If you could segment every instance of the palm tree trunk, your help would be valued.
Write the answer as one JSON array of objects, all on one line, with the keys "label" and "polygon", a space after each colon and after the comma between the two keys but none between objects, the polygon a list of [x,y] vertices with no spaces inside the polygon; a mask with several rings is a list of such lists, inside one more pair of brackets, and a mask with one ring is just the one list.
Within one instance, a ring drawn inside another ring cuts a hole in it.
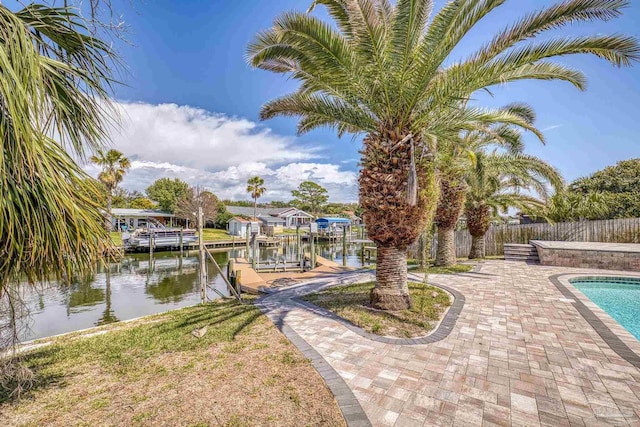
[{"label": "palm tree trunk", "polygon": [[455,228],[462,212],[467,186],[463,179],[455,176],[446,176],[441,176],[440,183],[440,196],[434,220],[437,227],[438,239],[438,243],[435,264],[437,266],[452,266],[456,264],[455,232]]},{"label": "palm tree trunk", "polygon": [[113,228],[112,219],[112,195],[110,192],[107,196],[107,203],[105,221],[105,229],[110,232]]},{"label": "palm tree trunk", "polygon": [[472,236],[472,242],[470,252],[468,258],[471,259],[481,259],[485,257],[485,241],[484,236]]},{"label": "palm tree trunk", "polygon": [[387,310],[400,310],[410,308],[412,304],[408,289],[407,280],[407,250],[391,247],[386,247],[378,245],[376,259],[376,286],[371,292],[371,305],[375,308]]},{"label": "palm tree trunk", "polygon": [[490,226],[491,220],[491,211],[489,206],[483,205],[476,206],[468,206],[465,210],[467,221],[468,230],[472,237],[472,244],[469,255],[470,259],[484,258],[485,254],[485,244],[484,237]]},{"label": "palm tree trunk", "polygon": [[254,214],[253,219],[254,221],[256,217],[257,207],[257,199],[258,198],[254,197]]},{"label": "palm tree trunk", "polygon": [[[371,305],[376,308],[386,310],[398,310],[412,307],[407,284],[407,248],[416,241],[419,235],[426,227],[432,217],[437,196],[433,163],[430,159],[415,163],[418,193],[415,201],[408,193],[408,184],[412,167],[411,144],[407,142],[400,143],[409,132],[400,132],[393,130],[377,134],[370,134],[365,138],[361,169],[359,179],[359,194],[369,238],[374,241],[377,247],[376,287],[371,292]],[[421,147],[419,136],[414,136],[415,147]],[[415,158],[423,159],[422,152],[416,152]]]},{"label": "palm tree trunk", "polygon": [[437,233],[438,237],[437,242],[437,249],[435,262],[435,266],[452,266],[456,264],[455,232],[455,228],[445,229],[438,228]]}]

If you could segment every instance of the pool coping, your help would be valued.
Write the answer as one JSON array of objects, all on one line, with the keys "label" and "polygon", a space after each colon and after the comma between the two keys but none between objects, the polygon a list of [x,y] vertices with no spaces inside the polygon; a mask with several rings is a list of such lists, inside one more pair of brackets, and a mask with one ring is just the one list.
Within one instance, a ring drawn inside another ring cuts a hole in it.
[{"label": "pool coping", "polygon": [[[577,242],[557,241],[535,240],[530,240],[531,245],[545,249],[566,251],[593,252],[627,253],[637,254],[640,253],[640,244],[632,243],[618,243],[596,242]],[[634,247],[625,246],[623,245],[631,245]]]},{"label": "pool coping", "polygon": [[572,284],[570,280],[579,278],[600,277],[628,277],[640,280],[640,275],[631,273],[614,273],[606,274],[600,273],[596,274],[590,273],[568,273],[552,275],[549,279],[561,293],[565,297],[573,300],[572,304],[580,314],[613,351],[626,361],[635,367],[640,369],[640,341]]}]

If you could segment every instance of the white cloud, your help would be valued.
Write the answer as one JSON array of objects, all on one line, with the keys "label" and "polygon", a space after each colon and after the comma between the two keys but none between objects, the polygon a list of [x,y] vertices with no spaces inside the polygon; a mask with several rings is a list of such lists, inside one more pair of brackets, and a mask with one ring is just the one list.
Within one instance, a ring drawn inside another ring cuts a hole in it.
[{"label": "white cloud", "polygon": [[561,125],[553,125],[546,127],[540,130],[543,132],[545,132],[560,128],[563,126]]},{"label": "white cloud", "polygon": [[353,163],[358,163],[359,161],[359,159],[355,158],[351,158],[353,159],[342,160],[340,163],[344,164]]},{"label": "white cloud", "polygon": [[232,117],[188,106],[179,106],[175,104],[166,104],[154,105],[143,103],[120,103],[116,103],[122,114],[122,124],[119,130],[114,129],[111,135],[113,146],[131,158],[159,163],[166,162],[201,169],[214,170],[247,162],[263,162],[267,164],[306,160],[318,157],[318,147],[304,147],[296,144],[293,138],[275,134],[268,128],[259,126],[255,123],[244,118]]},{"label": "white cloud", "polygon": [[[267,191],[261,200],[265,201],[274,200],[281,200],[286,201],[292,199],[291,190],[295,189],[302,181],[312,180],[326,188],[329,192],[331,201],[342,202],[357,200],[356,187],[356,173],[352,171],[341,171],[337,165],[312,163],[293,163],[276,168],[269,168],[265,163],[245,163],[219,171],[213,172],[167,163],[157,163],[146,161],[133,161],[131,168],[123,180],[122,187],[132,190],[144,191],[152,182],[161,177],[179,178],[193,185],[200,185],[212,191],[219,197],[225,199],[240,199],[247,200],[249,196],[246,191],[246,180],[252,176],[258,175],[264,178]],[[95,176],[98,172],[97,167],[91,165],[87,170]]]},{"label": "white cloud", "polygon": [[[305,147],[295,143],[295,138],[278,135],[246,119],[211,113],[201,109],[171,104],[156,105],[136,103],[118,103],[123,112],[121,129],[112,133],[112,147],[121,151],[132,160],[132,165],[121,186],[130,190],[144,191],[155,179],[165,177],[177,177],[193,185],[200,185],[210,189],[222,199],[247,199],[246,182],[249,177],[258,175],[264,178],[267,191],[262,200],[291,200],[291,190],[306,180],[312,180],[328,189],[331,201],[353,201],[357,199],[355,171],[341,169],[339,165],[308,161],[318,158],[319,147]],[[99,171],[95,165],[87,165],[86,170],[95,177]]]}]

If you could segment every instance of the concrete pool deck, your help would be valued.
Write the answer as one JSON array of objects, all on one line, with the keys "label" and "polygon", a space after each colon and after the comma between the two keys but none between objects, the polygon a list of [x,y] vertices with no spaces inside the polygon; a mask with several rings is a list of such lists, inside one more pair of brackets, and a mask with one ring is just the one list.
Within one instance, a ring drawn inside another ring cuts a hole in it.
[{"label": "concrete pool deck", "polygon": [[[296,302],[295,297],[326,286],[371,279],[372,273],[347,273],[336,279],[320,279],[310,284],[275,292],[261,299],[260,306],[276,324],[295,338],[294,343],[307,349],[316,367],[324,376],[339,401],[344,400],[343,412],[349,425],[368,425],[362,414],[374,425],[403,426],[459,425],[470,426],[507,426],[640,425],[640,371],[611,347],[577,307],[579,301],[635,354],[640,356],[640,342],[566,281],[567,275],[604,276],[616,274],[639,277],[633,273],[534,265],[518,262],[486,261],[478,271],[449,276],[431,275],[433,282],[444,284],[465,296],[465,303],[451,331],[445,338],[429,344],[407,345],[385,343],[362,336],[329,316],[323,316]],[[558,275],[575,298],[563,293],[550,279]]]}]

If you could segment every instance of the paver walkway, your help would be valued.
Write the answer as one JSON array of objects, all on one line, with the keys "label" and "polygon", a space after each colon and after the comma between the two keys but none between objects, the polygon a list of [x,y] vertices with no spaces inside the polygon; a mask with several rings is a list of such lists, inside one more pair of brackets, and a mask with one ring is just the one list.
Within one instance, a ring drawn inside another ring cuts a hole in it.
[{"label": "paver walkway", "polygon": [[[290,298],[341,282],[352,282],[366,280],[370,273],[349,273],[331,281],[324,280],[269,295],[261,300],[262,307],[276,324],[294,331],[303,339],[295,345],[309,345],[338,373],[355,396],[372,424],[407,427],[440,425],[497,426],[640,425],[640,371],[614,352],[574,307],[573,300],[562,295],[549,279],[551,275],[567,273],[612,274],[604,271],[537,266],[518,262],[487,261],[479,272],[448,276],[430,275],[430,281],[444,284],[461,292],[466,298],[465,305],[450,335],[441,341],[425,345],[399,345],[376,342],[359,335],[333,319],[312,312]],[[640,343],[585,298],[585,304],[600,316],[636,352],[640,353]]]}]

